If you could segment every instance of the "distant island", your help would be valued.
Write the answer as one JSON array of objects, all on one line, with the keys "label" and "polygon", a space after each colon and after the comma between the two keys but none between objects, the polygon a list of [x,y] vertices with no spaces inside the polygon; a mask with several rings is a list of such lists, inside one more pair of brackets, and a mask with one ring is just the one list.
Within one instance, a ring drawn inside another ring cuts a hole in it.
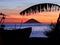
[{"label": "distant island", "polygon": [[34,19],[30,19],[27,21],[23,23],[40,23],[42,22],[38,22],[38,21]]}]

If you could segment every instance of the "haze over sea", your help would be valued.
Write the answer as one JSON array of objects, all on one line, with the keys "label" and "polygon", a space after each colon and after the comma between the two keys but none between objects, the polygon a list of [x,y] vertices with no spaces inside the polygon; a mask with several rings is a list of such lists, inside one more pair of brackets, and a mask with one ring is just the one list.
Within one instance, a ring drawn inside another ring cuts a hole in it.
[{"label": "haze over sea", "polygon": [[30,23],[32,24],[28,23],[30,24],[5,24],[5,29],[11,29],[9,30],[16,29],[23,28],[32,27],[32,31],[30,37],[47,37],[44,33],[44,32],[49,30],[49,25],[51,24],[45,24],[33,23],[34,24]]}]

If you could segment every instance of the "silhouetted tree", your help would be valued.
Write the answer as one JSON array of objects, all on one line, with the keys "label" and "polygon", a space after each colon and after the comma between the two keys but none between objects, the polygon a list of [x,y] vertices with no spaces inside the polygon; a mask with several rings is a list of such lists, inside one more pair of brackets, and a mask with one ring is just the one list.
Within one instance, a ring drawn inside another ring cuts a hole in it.
[{"label": "silhouetted tree", "polygon": [[57,20],[57,23],[56,24],[52,26],[50,25],[51,26],[51,30],[48,32],[46,32],[46,34],[48,37],[49,38],[56,39],[60,39],[60,13],[59,16]]},{"label": "silhouetted tree", "polygon": [[[26,15],[24,14],[29,15],[32,13],[33,14],[39,12],[44,12],[45,11],[49,12],[53,11],[51,12],[55,11],[59,11],[60,6],[56,4],[50,3],[40,3],[42,4],[38,4],[31,6],[24,10],[19,13],[22,15]],[[58,8],[57,9],[57,7],[58,7]]]},{"label": "silhouetted tree", "polygon": [[4,28],[5,27],[4,23],[5,17],[6,15],[2,13],[0,13],[0,14],[2,17],[0,21],[1,27]]}]

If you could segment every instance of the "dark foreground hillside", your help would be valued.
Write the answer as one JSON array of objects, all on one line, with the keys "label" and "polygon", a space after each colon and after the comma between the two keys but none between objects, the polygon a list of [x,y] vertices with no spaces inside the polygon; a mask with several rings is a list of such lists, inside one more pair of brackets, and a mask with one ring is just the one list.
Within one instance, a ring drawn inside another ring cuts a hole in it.
[{"label": "dark foreground hillside", "polygon": [[[57,40],[45,38],[34,38],[36,37],[32,38],[29,38],[30,34],[32,29],[30,28],[21,29],[13,30],[5,30],[0,28],[0,45],[32,45],[37,44],[37,45],[40,44],[38,45],[47,43],[47,40],[50,44],[51,42],[50,41],[51,41],[54,42],[52,41],[57,41]],[[34,44],[32,44],[32,43],[33,43]]]}]

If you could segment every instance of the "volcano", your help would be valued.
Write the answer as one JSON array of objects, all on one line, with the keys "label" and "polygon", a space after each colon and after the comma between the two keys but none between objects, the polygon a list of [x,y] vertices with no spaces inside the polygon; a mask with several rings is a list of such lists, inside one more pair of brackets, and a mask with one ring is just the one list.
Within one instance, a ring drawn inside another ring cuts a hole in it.
[{"label": "volcano", "polygon": [[31,19],[25,22],[26,23],[41,23],[39,22],[38,21],[34,19]]}]

